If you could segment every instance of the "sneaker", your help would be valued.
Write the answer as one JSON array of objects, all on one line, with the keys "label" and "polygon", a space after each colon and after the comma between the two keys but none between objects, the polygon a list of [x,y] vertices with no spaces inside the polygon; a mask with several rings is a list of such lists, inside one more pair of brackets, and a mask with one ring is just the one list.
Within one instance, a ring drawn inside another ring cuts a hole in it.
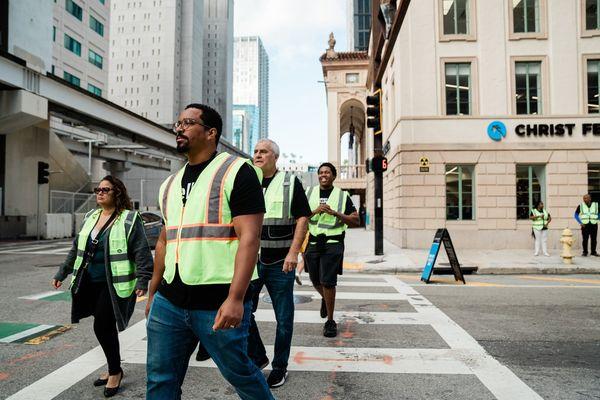
[{"label": "sneaker", "polygon": [[196,355],[196,361],[205,361],[210,359],[211,358],[210,355],[202,344],[200,344],[199,347],[198,351]]},{"label": "sneaker", "polygon": [[269,375],[267,379],[267,382],[270,388],[276,388],[282,386],[285,382],[288,376],[288,374],[287,370],[275,369],[273,369],[271,373]]},{"label": "sneaker", "polygon": [[548,253],[544,253],[544,256],[548,257],[551,255]]},{"label": "sneaker", "polygon": [[268,366],[270,362],[270,360],[265,356],[266,357],[259,362],[254,362],[257,367],[261,370],[262,370]]},{"label": "sneaker", "polygon": [[321,300],[320,317],[322,318],[326,318],[327,316],[327,311],[326,304],[324,299]]},{"label": "sneaker", "polygon": [[590,254],[593,256],[599,257],[599,254],[595,252]]},{"label": "sneaker", "polygon": [[333,320],[327,320],[324,326],[323,331],[323,335],[326,337],[336,337],[337,335],[337,325],[335,321]]},{"label": "sneaker", "polygon": [[540,255],[538,253],[534,253],[535,258],[536,257]]}]

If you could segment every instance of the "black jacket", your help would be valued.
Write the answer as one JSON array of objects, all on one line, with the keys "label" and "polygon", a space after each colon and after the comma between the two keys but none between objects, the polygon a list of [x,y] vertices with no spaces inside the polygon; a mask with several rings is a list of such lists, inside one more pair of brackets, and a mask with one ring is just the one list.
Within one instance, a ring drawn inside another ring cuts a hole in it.
[{"label": "black jacket", "polygon": [[[135,264],[136,268],[136,276],[137,280],[136,289],[147,290],[149,280],[151,279],[153,270],[153,258],[147,240],[141,218],[139,216],[135,218],[131,233],[128,239],[127,247],[129,260]],[[117,295],[112,282],[112,275],[109,261],[109,239],[111,227],[107,229],[106,233],[103,238],[105,263],[107,282],[118,330],[122,331],[126,328],[128,324],[136,304],[136,298],[135,291],[129,298],[122,298]],[[76,236],[71,249],[68,254],[66,259],[53,278],[62,282],[73,272],[73,268],[77,255],[77,244],[78,236]],[[90,316],[92,308],[85,304],[81,304],[80,295],[73,295],[71,317],[72,323],[78,323],[80,319]]]}]

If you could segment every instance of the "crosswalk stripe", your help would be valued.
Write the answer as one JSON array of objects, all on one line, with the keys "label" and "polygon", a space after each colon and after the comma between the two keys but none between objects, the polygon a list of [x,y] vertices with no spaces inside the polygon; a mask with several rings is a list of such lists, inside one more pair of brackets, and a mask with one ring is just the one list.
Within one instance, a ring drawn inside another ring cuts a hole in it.
[{"label": "crosswalk stripe", "polygon": [[[465,358],[460,351],[445,349],[408,349],[386,348],[354,348],[332,347],[313,347],[291,346],[288,370],[301,371],[329,372],[334,368],[339,372],[391,373],[432,374],[472,374],[468,366],[460,359]],[[142,341],[129,348],[122,354],[123,362],[134,364],[146,364],[146,342]],[[194,367],[202,367],[217,368],[212,360],[200,362],[191,359],[189,366]],[[271,360],[273,356],[272,346],[267,346],[267,355]]]},{"label": "crosswalk stripe", "polygon": [[[401,325],[421,325],[430,323],[422,314],[414,312],[413,313],[405,312],[364,312],[342,311],[336,311],[333,318],[337,321],[352,320],[359,324]],[[323,324],[325,320],[319,316],[319,311],[307,310],[294,310],[294,323],[314,323]],[[276,322],[273,309],[258,309],[255,314],[256,321],[263,322]]]},{"label": "crosswalk stripe", "polygon": [[54,290],[55,291],[49,291],[37,294],[19,297],[19,299],[30,300],[40,300],[40,299],[60,294],[61,292],[62,291],[58,291]]},{"label": "crosswalk stripe", "polygon": [[[340,287],[391,287],[390,283],[386,282],[376,281],[338,281],[337,286]],[[303,287],[312,287],[312,283],[306,280],[302,280]],[[296,288],[298,289],[298,285]]]},{"label": "crosswalk stripe", "polygon": [[[336,292],[336,300],[385,300],[390,301],[399,300],[406,300],[406,296],[402,294],[396,293],[379,293],[357,292]],[[308,291],[296,290],[295,293],[297,295],[307,296],[311,296],[313,300],[320,300],[321,296],[318,292],[314,291]]]},{"label": "crosswalk stripe", "polygon": [[39,325],[39,326],[28,329],[4,338],[0,339],[0,343],[9,343],[14,342],[18,340],[35,334],[52,328],[57,327],[54,325]]}]

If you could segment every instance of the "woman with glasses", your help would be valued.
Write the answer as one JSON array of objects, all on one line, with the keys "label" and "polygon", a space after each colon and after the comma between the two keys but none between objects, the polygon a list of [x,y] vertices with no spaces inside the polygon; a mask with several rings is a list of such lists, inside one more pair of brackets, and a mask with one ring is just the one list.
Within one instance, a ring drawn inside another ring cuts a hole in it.
[{"label": "woman with glasses", "polygon": [[123,331],[127,326],[136,304],[136,298],[145,295],[152,274],[153,262],[141,218],[137,212],[131,210],[132,205],[124,184],[118,179],[109,175],[103,178],[99,185],[94,189],[98,208],[87,213],[80,230],[66,259],[52,281],[53,288],[58,289],[69,274],[73,274],[70,288],[72,296],[72,308],[71,315],[72,323],[78,323],[80,319],[94,315],[94,331],[107,359],[108,371],[93,382],[94,386],[104,386],[104,397],[112,397],[118,392],[123,376],[120,361],[118,331]]}]

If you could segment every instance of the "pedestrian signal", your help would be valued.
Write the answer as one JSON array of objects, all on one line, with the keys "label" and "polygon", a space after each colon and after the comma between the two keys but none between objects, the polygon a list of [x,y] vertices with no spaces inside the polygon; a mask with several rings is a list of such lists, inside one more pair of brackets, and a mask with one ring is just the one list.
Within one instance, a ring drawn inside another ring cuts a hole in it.
[{"label": "pedestrian signal", "polygon": [[38,164],[38,176],[37,180],[38,184],[45,184],[49,183],[49,164],[45,162],[39,161]]},{"label": "pedestrian signal", "polygon": [[381,89],[379,89],[370,96],[367,96],[366,100],[367,104],[367,108],[366,112],[367,116],[367,127],[373,129],[375,135],[381,134],[382,131],[381,126],[382,115],[381,114],[382,110],[381,103]]},{"label": "pedestrian signal", "polygon": [[387,171],[388,163],[388,161],[386,157],[379,156],[375,156],[371,161],[371,168],[373,172],[383,172]]}]

